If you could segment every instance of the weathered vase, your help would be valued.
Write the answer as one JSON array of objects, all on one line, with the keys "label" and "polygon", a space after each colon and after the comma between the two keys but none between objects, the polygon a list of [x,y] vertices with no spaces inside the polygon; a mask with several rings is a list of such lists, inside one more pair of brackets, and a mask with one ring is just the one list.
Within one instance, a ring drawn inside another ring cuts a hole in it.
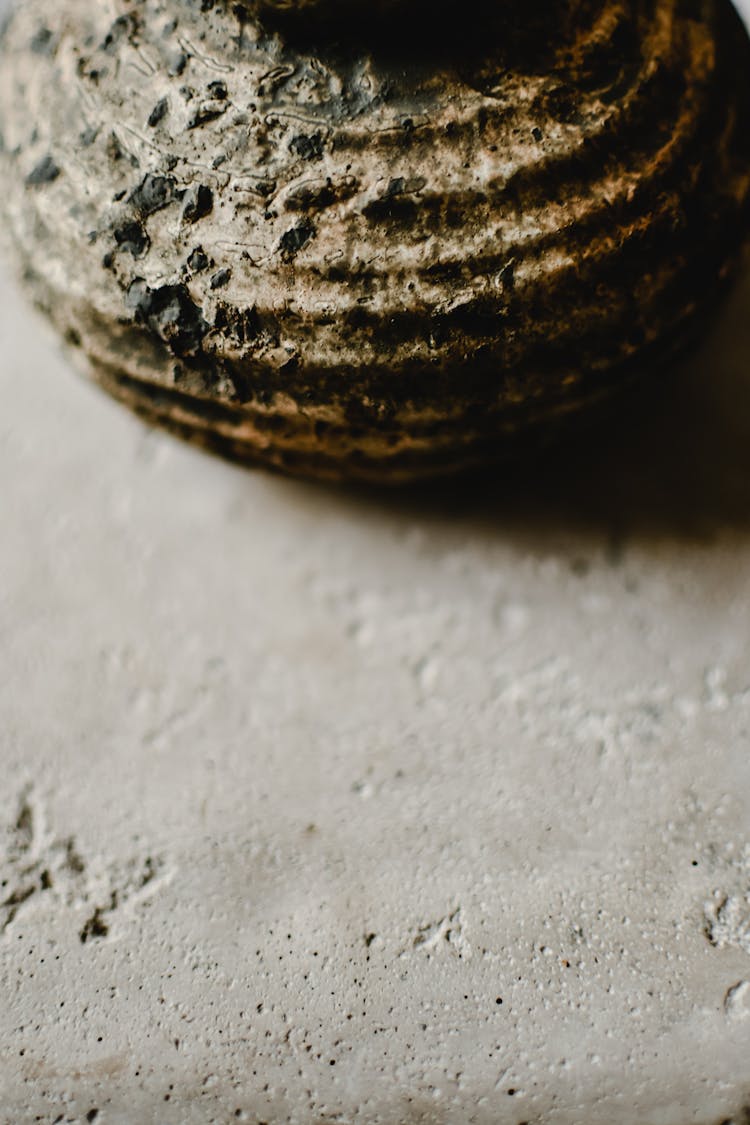
[{"label": "weathered vase", "polygon": [[483,463],[529,444],[643,376],[652,378],[713,305],[738,263],[750,218],[750,44],[728,0],[571,0],[555,3],[446,4],[429,13],[405,0],[343,6],[335,0],[233,2],[218,0],[21,0],[0,47],[0,203],[7,240],[37,303],[50,315],[93,379],[145,417],[233,457],[311,475],[401,482]]}]

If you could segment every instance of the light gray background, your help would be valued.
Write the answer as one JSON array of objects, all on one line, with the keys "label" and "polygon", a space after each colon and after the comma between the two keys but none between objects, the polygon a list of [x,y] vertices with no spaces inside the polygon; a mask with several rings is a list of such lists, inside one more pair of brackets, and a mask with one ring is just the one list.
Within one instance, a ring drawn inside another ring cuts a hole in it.
[{"label": "light gray background", "polygon": [[746,1120],[750,1098],[750,287],[746,282],[700,355],[607,429],[536,469],[512,467],[478,485],[394,496],[352,494],[239,471],[151,432],[71,374],[52,339],[8,280],[0,284],[0,511],[0,1120],[172,1124],[236,1121],[515,1125],[680,1125]]}]

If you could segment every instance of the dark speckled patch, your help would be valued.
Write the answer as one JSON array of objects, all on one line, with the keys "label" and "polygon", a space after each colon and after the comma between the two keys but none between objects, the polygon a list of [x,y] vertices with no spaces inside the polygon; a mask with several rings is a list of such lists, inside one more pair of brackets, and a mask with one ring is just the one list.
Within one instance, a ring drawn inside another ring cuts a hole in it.
[{"label": "dark speckled patch", "polygon": [[309,243],[315,234],[315,226],[307,220],[302,220],[285,232],[280,240],[279,248],[283,256],[287,259],[291,259]]},{"label": "dark speckled patch", "polygon": [[52,156],[48,154],[41,159],[35,166],[25,179],[28,186],[36,187],[54,182],[61,175],[61,170],[57,162]]},{"label": "dark speckled patch", "polygon": [[127,295],[128,307],[132,309],[139,321],[162,340],[176,357],[182,358],[193,355],[199,351],[208,327],[197,305],[193,302],[185,285],[166,285],[152,289],[140,278],[133,281],[129,287]]},{"label": "dark speckled patch", "polygon": [[182,213],[182,220],[187,223],[195,223],[209,215],[213,209],[214,199],[212,189],[206,185],[199,184],[189,188],[185,195]]}]

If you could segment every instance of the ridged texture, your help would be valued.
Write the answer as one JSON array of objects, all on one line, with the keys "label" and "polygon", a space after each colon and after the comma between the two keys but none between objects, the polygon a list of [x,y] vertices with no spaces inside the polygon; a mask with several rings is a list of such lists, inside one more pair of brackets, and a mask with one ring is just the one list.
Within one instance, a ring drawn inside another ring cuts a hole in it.
[{"label": "ridged texture", "polygon": [[6,228],[34,293],[104,387],[141,412],[230,455],[319,475],[398,480],[457,469],[502,454],[573,411],[608,397],[677,343],[716,296],[746,238],[750,189],[750,48],[739,20],[725,0],[582,0],[558,11],[502,5],[497,16],[433,29],[427,43],[387,36],[370,50],[320,42],[306,52],[248,18],[246,7],[184,0],[25,1],[5,33],[0,70],[0,183]]}]

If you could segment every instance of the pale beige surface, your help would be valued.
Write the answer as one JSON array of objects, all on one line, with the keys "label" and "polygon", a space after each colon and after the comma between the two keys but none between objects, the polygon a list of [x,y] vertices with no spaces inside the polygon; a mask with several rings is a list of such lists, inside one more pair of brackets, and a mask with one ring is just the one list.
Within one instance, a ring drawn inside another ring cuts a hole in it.
[{"label": "pale beige surface", "polygon": [[13,1125],[40,1120],[130,1125],[249,1122],[477,1125],[741,1125],[750,1112],[750,283],[738,294],[710,345],[654,398],[641,400],[620,424],[535,470],[523,465],[484,485],[395,497],[344,493],[235,470],[147,430],[74,376],[10,283],[0,285],[0,478],[3,482],[0,548],[0,1121]]}]

